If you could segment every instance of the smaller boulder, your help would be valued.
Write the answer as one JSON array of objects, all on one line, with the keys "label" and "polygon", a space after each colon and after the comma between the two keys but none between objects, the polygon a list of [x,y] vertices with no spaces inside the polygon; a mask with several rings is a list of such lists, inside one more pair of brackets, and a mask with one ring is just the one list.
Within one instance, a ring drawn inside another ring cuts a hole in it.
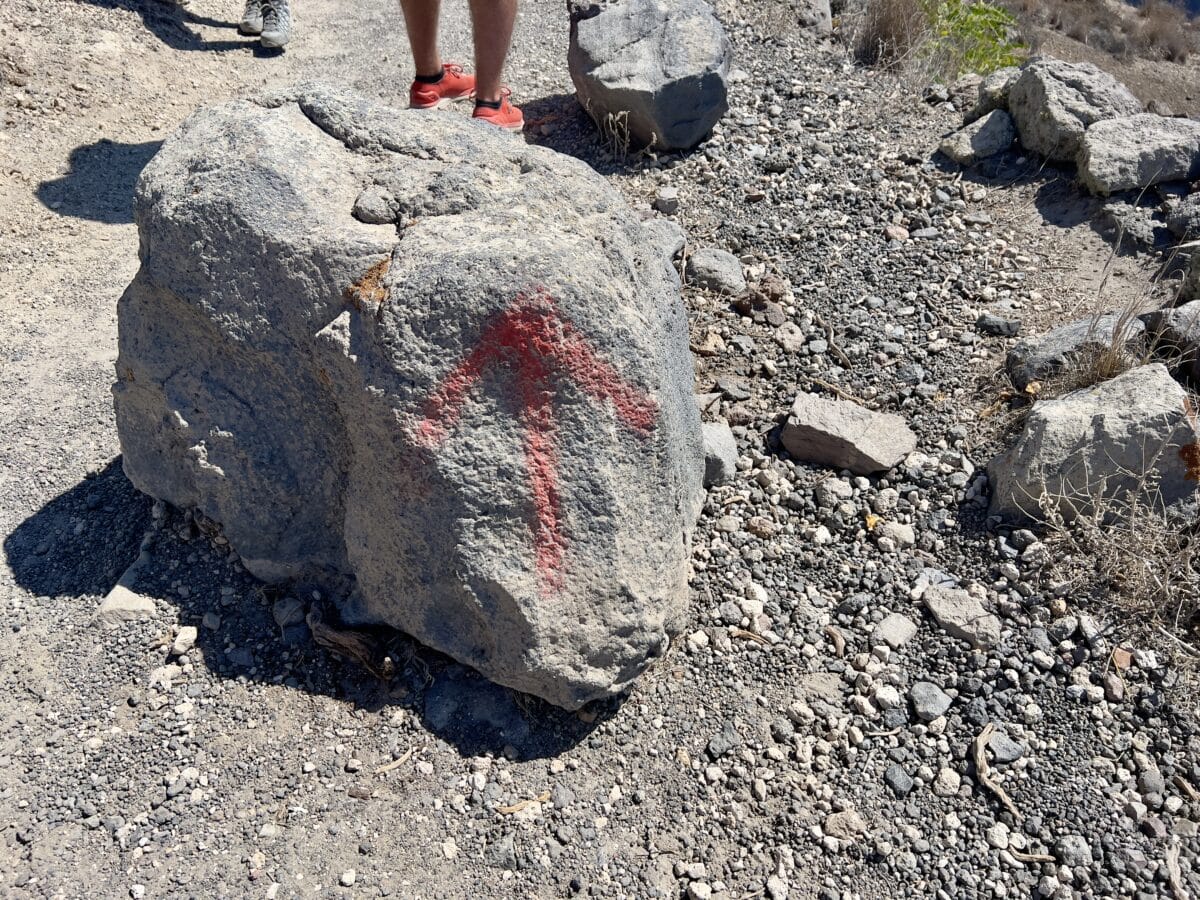
[{"label": "smaller boulder", "polygon": [[1200,436],[1189,395],[1161,363],[1153,363],[1130,370],[1106,382],[1035,404],[1027,417],[1025,430],[1013,446],[987,465],[993,491],[990,514],[1009,521],[1042,521],[1054,515],[1069,523],[1079,516],[1120,519],[1133,501],[1186,514],[1194,506],[1200,470]]},{"label": "smaller boulder", "polygon": [[1200,239],[1200,193],[1190,195],[1170,208],[1166,216],[1166,224],[1172,234],[1182,240],[1195,240]]},{"label": "smaller boulder", "polygon": [[1009,353],[1006,360],[1006,369],[1015,387],[1022,391],[1032,382],[1043,380],[1064,370],[1088,355],[1115,347],[1123,349],[1139,339],[1146,329],[1141,320],[1116,313],[1108,313],[1100,316],[1074,321],[1043,334],[1020,341]]},{"label": "smaller boulder", "polygon": [[1200,121],[1163,117],[1147,113],[1131,116],[1104,120],[1093,124],[1084,134],[1077,162],[1081,181],[1092,193],[1104,196],[1120,191],[1140,189],[1163,182],[1190,179],[1200,175]]},{"label": "smaller boulder", "polygon": [[1084,134],[1089,127],[1102,120],[1142,113],[1142,104],[1124,85],[1091,63],[1071,63],[1047,57],[1035,59],[1026,64],[1009,89],[1008,106],[1024,148],[1056,161],[1073,161],[1079,153]]},{"label": "smaller boulder", "polygon": [[952,698],[948,695],[936,684],[926,681],[917,681],[910,690],[909,696],[915,714],[922,722],[930,722],[945,714],[953,703]]},{"label": "smaller boulder", "polygon": [[737,295],[745,291],[747,286],[739,259],[727,251],[711,248],[706,248],[695,251],[687,260],[686,272],[689,282],[707,290],[726,295]]},{"label": "smaller boulder", "polygon": [[944,139],[939,148],[943,154],[961,165],[968,166],[1007,150],[1012,144],[1016,134],[1013,122],[1009,114],[1002,110],[994,110]]},{"label": "smaller boulder", "polygon": [[705,460],[705,469],[703,483],[706,488],[731,481],[735,474],[738,457],[735,439],[730,427],[724,422],[702,423],[703,444]]},{"label": "smaller boulder", "polygon": [[1196,383],[1200,383],[1200,300],[1195,300],[1178,307],[1155,311],[1142,317],[1148,332],[1157,349],[1167,352],[1179,372]]},{"label": "smaller boulder", "polygon": [[728,109],[727,83],[731,62],[731,44],[711,8],[702,0],[613,0],[567,0],[571,23],[567,65],[580,103],[602,130],[617,140],[626,138],[632,144],[668,150],[691,149],[703,140]]},{"label": "smaller boulder", "polygon": [[105,627],[112,627],[124,622],[151,619],[156,615],[155,605],[152,598],[138,593],[124,584],[118,583],[107,594],[96,611],[94,618],[97,623]]},{"label": "smaller boulder", "polygon": [[830,400],[811,394],[802,393],[797,396],[781,434],[781,441],[788,452],[796,459],[864,475],[887,471],[916,449],[916,437],[903,419],[896,415],[874,412],[848,401]]}]

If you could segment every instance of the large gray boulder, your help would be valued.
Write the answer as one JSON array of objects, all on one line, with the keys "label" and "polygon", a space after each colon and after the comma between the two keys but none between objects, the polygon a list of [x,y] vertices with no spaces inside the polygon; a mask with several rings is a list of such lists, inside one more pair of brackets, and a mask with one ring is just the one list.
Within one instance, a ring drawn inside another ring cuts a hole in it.
[{"label": "large gray boulder", "polygon": [[[679,630],[688,594],[689,538],[702,501],[703,451],[679,281],[659,242],[650,240],[617,193],[586,165],[460,117],[388,108],[312,85],[261,103],[235,101],[197,112],[166,143],[141,176],[134,204],[141,242],[141,268],[119,303],[119,356],[114,394],[125,471],[138,488],[179,507],[194,508],[216,521],[251,573],[267,580],[311,579],[333,591],[344,621],[393,625],[504,684],[570,709],[626,688]],[[373,214],[392,209],[392,222],[368,225],[353,216],[366,194]]]},{"label": "large gray boulder", "polygon": [[961,165],[968,166],[1007,150],[1012,144],[1015,137],[1015,129],[1010,115],[1002,110],[994,110],[948,136],[942,141],[939,148],[943,154]]},{"label": "large gray boulder", "polygon": [[1136,114],[1142,111],[1141,103],[1123,85],[1091,63],[1069,63],[1051,58],[1038,58],[1027,64],[1008,90],[1008,105],[1023,146],[1052,160],[1073,161],[1079,152],[1085,131],[1097,121]]},{"label": "large gray boulder", "polygon": [[1162,364],[1155,363],[1137,368],[1095,386],[1034,404],[1023,432],[1011,449],[992,460],[987,469],[993,492],[989,513],[1010,521],[1043,521],[1060,515],[1067,523],[1079,516],[1121,518],[1134,500],[1154,508],[1188,510],[1195,504],[1200,462],[1196,419],[1187,394]]},{"label": "large gray boulder", "polygon": [[627,135],[632,144],[670,150],[692,148],[703,140],[727,110],[727,78],[731,63],[731,46],[719,21],[705,0],[567,0],[571,20],[568,66],[578,99],[601,129],[618,141]]},{"label": "large gray boulder", "polygon": [[1192,179],[1200,174],[1200,121],[1178,118],[1168,118],[1147,113],[1097,122],[1085,132],[1077,162],[1081,181],[1093,194],[1106,195],[1120,191],[1144,188],[1161,182]]},{"label": "large gray boulder", "polygon": [[796,398],[780,435],[782,445],[796,459],[864,475],[887,471],[916,449],[916,436],[900,416],[875,412],[848,401],[826,399],[812,394],[800,393]]}]

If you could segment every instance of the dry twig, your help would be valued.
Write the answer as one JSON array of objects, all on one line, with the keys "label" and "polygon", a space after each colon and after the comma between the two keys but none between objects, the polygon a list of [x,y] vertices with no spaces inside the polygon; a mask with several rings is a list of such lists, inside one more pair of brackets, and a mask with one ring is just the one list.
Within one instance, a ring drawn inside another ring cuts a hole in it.
[{"label": "dry twig", "polygon": [[391,762],[379,767],[375,771],[376,774],[384,774],[398,768],[411,759],[415,752],[415,748],[411,748],[402,755],[402,756]]},{"label": "dry twig", "polygon": [[989,722],[975,739],[973,743],[973,755],[977,776],[981,784],[995,794],[1002,804],[1018,822],[1024,818],[1005,791],[992,776],[989,764],[986,757],[986,746],[995,729],[994,723]]},{"label": "dry twig", "polygon": [[534,798],[522,800],[510,806],[502,807],[498,807],[496,811],[501,814],[508,815],[517,813],[530,806],[535,803],[543,803],[549,800],[551,796],[551,791],[545,791]]}]

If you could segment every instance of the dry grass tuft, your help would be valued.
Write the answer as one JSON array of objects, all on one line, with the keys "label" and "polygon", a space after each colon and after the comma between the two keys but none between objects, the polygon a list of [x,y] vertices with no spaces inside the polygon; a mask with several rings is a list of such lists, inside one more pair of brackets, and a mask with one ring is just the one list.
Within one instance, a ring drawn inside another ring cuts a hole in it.
[{"label": "dry grass tuft", "polygon": [[882,65],[894,68],[913,56],[914,52],[932,38],[932,30],[921,0],[869,0],[861,8],[856,26],[853,45],[856,58],[866,65]]},{"label": "dry grass tuft", "polygon": [[1165,0],[1148,0],[1135,10],[1125,10],[1104,0],[1003,0],[1003,5],[1027,25],[1039,25],[1061,32],[1075,40],[1119,57],[1138,57],[1184,63],[1197,49],[1200,39],[1196,23],[1181,5]]}]

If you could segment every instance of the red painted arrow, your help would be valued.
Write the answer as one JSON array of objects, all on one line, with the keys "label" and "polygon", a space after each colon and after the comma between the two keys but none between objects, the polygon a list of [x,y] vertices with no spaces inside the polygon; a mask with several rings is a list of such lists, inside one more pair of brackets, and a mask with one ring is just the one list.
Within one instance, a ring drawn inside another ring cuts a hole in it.
[{"label": "red painted arrow", "polygon": [[415,436],[418,443],[430,449],[440,446],[459,419],[468,393],[489,365],[504,364],[515,374],[515,393],[524,430],[524,450],[534,509],[533,537],[537,568],[544,589],[561,588],[561,573],[566,544],[561,528],[558,477],[557,431],[553,415],[554,376],[570,377],[595,398],[611,402],[618,418],[637,434],[650,434],[657,420],[658,406],[651,396],[624,381],[614,368],[596,355],[583,336],[559,314],[555,301],[543,288],[528,294],[520,293],[511,306],[486,326],[476,347],[448,374],[426,402]]}]

